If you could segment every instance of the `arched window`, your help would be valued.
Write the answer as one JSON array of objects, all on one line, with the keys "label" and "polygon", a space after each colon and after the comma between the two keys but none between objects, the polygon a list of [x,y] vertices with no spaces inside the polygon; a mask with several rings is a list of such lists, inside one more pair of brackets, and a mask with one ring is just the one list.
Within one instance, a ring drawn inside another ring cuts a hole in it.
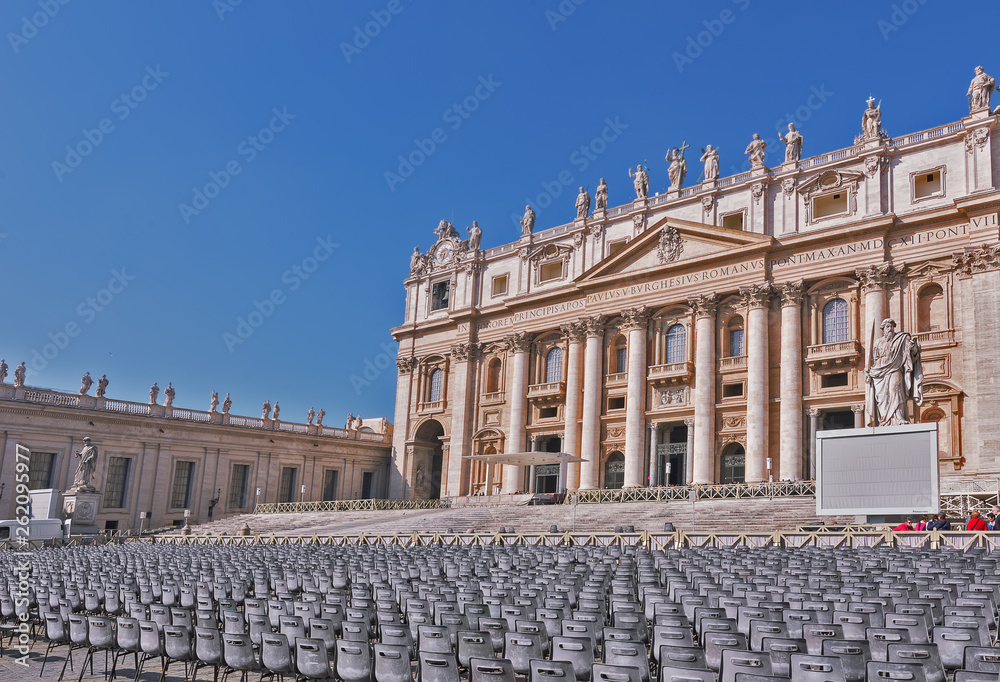
[{"label": "arched window", "polygon": [[439,368],[433,370],[430,375],[429,398],[428,402],[438,402],[442,400],[443,384],[444,372]]},{"label": "arched window", "polygon": [[849,324],[849,304],[841,298],[834,298],[825,304],[822,312],[823,340],[824,344],[843,342],[849,340],[850,333]]},{"label": "arched window", "polygon": [[606,460],[604,482],[604,488],[609,489],[619,489],[623,487],[624,481],[624,455],[620,452],[615,451],[609,454]]},{"label": "arched window", "polygon": [[682,324],[677,323],[669,327],[666,332],[666,364],[672,364],[686,361],[686,327]]},{"label": "arched window", "polygon": [[922,288],[918,295],[918,332],[926,332],[943,330],[947,328],[947,313],[945,307],[945,298],[943,290],[940,285],[933,283]]},{"label": "arched window", "polygon": [[625,373],[627,370],[627,343],[625,337],[618,337],[615,341],[613,348],[612,365],[615,373]]},{"label": "arched window", "polygon": [[545,366],[545,383],[552,383],[561,381],[562,377],[563,357],[563,350],[559,347],[552,347],[546,355]]},{"label": "arched window", "polygon": [[501,374],[502,364],[500,358],[494,358],[489,362],[487,372],[487,393],[495,393],[500,391],[501,379]]},{"label": "arched window", "polygon": [[734,316],[727,324],[727,338],[728,346],[726,355],[729,357],[739,357],[745,355],[745,342],[743,319],[741,316]]}]

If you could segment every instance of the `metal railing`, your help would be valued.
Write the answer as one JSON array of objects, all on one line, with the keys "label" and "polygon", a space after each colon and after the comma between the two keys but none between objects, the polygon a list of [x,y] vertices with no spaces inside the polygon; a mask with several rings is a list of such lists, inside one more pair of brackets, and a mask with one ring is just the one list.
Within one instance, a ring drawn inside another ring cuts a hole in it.
[{"label": "metal railing", "polygon": [[764,482],[751,484],[741,483],[710,485],[686,485],[612,489],[580,490],[567,496],[566,503],[570,503],[574,494],[579,504],[668,501],[673,500],[696,500],[791,497],[815,496],[815,481],[795,481]]}]

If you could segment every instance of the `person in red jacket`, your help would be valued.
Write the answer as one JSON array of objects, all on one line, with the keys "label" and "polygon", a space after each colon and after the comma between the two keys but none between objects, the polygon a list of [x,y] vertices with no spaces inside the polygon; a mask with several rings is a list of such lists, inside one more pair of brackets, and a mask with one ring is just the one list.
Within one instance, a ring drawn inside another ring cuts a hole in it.
[{"label": "person in red jacket", "polygon": [[966,531],[983,531],[987,530],[986,522],[981,517],[979,511],[973,510],[967,523]]},{"label": "person in red jacket", "polygon": [[893,531],[913,531],[914,529],[911,518],[907,518],[904,522],[893,528]]}]

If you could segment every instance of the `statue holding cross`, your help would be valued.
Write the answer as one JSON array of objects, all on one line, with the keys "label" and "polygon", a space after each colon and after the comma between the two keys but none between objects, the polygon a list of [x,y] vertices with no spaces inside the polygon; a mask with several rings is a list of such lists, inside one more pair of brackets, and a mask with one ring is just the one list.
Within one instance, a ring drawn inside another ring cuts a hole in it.
[{"label": "statue holding cross", "polygon": [[687,165],[684,156],[684,152],[689,146],[685,140],[679,148],[674,148],[667,153],[665,160],[669,162],[668,174],[670,182],[670,190],[681,190],[687,170]]}]

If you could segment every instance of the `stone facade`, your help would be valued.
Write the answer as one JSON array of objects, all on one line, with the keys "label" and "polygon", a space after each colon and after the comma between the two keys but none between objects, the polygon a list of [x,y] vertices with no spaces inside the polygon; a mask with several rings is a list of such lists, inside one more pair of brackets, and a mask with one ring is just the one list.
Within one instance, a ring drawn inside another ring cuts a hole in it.
[{"label": "stone facade", "polygon": [[16,449],[19,444],[31,450],[32,487],[66,490],[72,485],[77,461],[74,455],[83,445],[83,438],[88,435],[100,452],[91,484],[101,493],[93,521],[97,529],[139,529],[141,511],[150,514],[143,522],[145,529],[183,523],[187,509],[192,523],[207,522],[212,499],[219,498],[212,511],[214,518],[251,511],[256,503],[334,499],[381,498],[386,497],[393,426],[384,419],[365,420],[362,429],[356,430],[152,404],[144,404],[0,383],[0,480],[6,481],[6,492],[0,500],[0,518],[11,518],[14,513]]},{"label": "stone facade", "polygon": [[939,423],[942,483],[1000,475],[1000,250],[997,119],[987,107],[941,127],[891,139],[881,128],[832,153],[747,172],[596,212],[565,225],[524,234],[518,241],[488,250],[473,249],[439,227],[437,243],[411,262],[403,324],[392,332],[400,345],[390,496],[408,498],[483,494],[486,481],[503,481],[501,492],[549,489],[552,472],[509,468],[499,478],[468,457],[492,452],[565,451],[588,460],[569,471],[569,489],[812,478],[815,431],[864,425],[865,368],[874,324],[889,316],[917,337],[923,349],[924,401],[909,410],[917,421]]}]

